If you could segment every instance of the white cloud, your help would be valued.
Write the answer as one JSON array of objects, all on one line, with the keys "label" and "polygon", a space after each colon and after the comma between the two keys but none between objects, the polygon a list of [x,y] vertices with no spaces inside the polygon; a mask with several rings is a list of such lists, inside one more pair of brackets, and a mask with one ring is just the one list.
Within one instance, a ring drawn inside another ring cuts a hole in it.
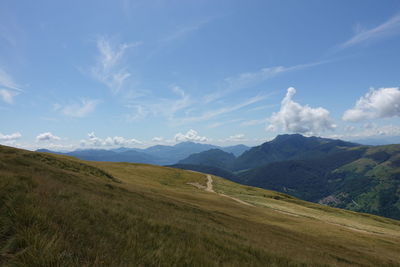
[{"label": "white cloud", "polygon": [[23,136],[18,132],[14,133],[8,135],[5,135],[1,133],[0,134],[0,141],[3,142],[14,141],[21,138]]},{"label": "white cloud", "polygon": [[17,84],[11,76],[2,69],[0,67],[0,86],[19,91],[21,91],[18,84]]},{"label": "white cloud", "polygon": [[45,141],[58,140],[62,139],[59,137],[54,135],[50,132],[47,132],[39,134],[36,138],[37,141]]},{"label": "white cloud", "polygon": [[162,137],[154,137],[153,139],[152,137],[152,142],[157,142],[155,143],[159,142],[163,142],[164,140],[164,138]]},{"label": "white cloud", "polygon": [[171,86],[171,90],[173,94],[179,96],[172,98],[150,98],[151,102],[146,102],[142,100],[140,102],[127,105],[125,106],[135,111],[127,115],[127,121],[137,121],[142,119],[151,114],[154,115],[159,115],[163,116],[169,120],[174,120],[176,113],[180,112],[188,107],[190,107],[193,102],[190,97],[181,87],[177,86]]},{"label": "white cloud", "polygon": [[76,149],[79,147],[75,144],[57,144],[51,143],[45,142],[47,143],[41,143],[38,147],[38,145],[30,147],[29,146],[25,146],[26,148],[31,149],[36,149],[40,148],[43,149],[48,149],[54,151],[61,151],[59,152],[71,151]]},{"label": "white cloud", "polygon": [[239,119],[235,119],[224,121],[219,121],[212,123],[209,125],[208,124],[208,128],[216,128],[224,125],[236,123],[241,121],[244,119],[237,118]]},{"label": "white cloud", "polygon": [[228,141],[242,141],[246,140],[245,137],[245,135],[243,134],[236,134],[231,136],[230,136],[225,140]]},{"label": "white cloud", "polygon": [[191,129],[185,134],[179,133],[177,133],[174,137],[175,142],[183,142],[187,141],[198,142],[206,142],[209,140],[208,138],[203,136],[199,136],[197,132],[195,130]]},{"label": "white cloud", "polygon": [[357,129],[353,126],[350,126],[348,125],[344,127],[345,132],[352,132]]},{"label": "white cloud", "polygon": [[18,94],[10,90],[4,89],[0,89],[0,96],[3,101],[7,103],[12,104],[13,102],[13,98]]},{"label": "white cloud", "polygon": [[190,34],[197,31],[212,20],[212,18],[208,18],[191,24],[185,24],[177,29],[161,40],[162,43],[167,43],[172,42],[174,41]]},{"label": "white cloud", "polygon": [[205,102],[208,103],[216,100],[230,93],[259,84],[269,79],[281,74],[292,71],[300,70],[326,63],[327,62],[313,62],[315,63],[303,64],[287,67],[282,66],[278,66],[263,68],[259,70],[252,72],[247,72],[239,74],[235,76],[229,77],[224,80],[223,89],[205,96]]},{"label": "white cloud", "polygon": [[9,104],[12,104],[15,96],[19,94],[22,90],[19,87],[19,86],[10,75],[0,68],[0,99]]},{"label": "white cloud", "polygon": [[286,95],[282,101],[280,111],[273,113],[271,117],[268,120],[270,124],[266,126],[268,131],[275,131],[281,128],[286,131],[298,133],[310,134],[314,134],[322,132],[326,130],[332,130],[336,127],[333,123],[329,115],[329,111],[321,107],[316,108],[312,108],[307,105],[303,106],[293,101],[292,99],[296,91],[293,87],[289,87]]},{"label": "white cloud", "polygon": [[134,112],[132,112],[126,115],[126,118],[128,122],[132,122],[141,120],[145,118],[149,113],[149,110],[143,105],[128,105],[127,107],[134,110]]},{"label": "white cloud", "polygon": [[142,142],[133,138],[129,139],[120,136],[108,137],[104,139],[97,137],[93,131],[92,133],[88,133],[88,139],[84,140],[81,140],[81,146],[98,147],[115,147],[126,146],[128,147],[139,144],[142,144]]},{"label": "white cloud", "polygon": [[188,107],[191,103],[190,96],[186,94],[184,90],[183,90],[178,86],[174,86],[170,89],[181,98],[176,99],[164,101],[162,108],[165,112],[167,117],[171,118],[179,111]]},{"label": "white cloud", "polygon": [[360,133],[357,133],[356,136],[361,136],[365,137],[374,136],[399,136],[400,134],[400,126],[390,125],[386,125],[380,126],[374,125],[364,131]]},{"label": "white cloud", "polygon": [[399,34],[400,32],[400,14],[398,14],[378,26],[368,30],[364,30],[360,31],[357,33],[351,38],[339,46],[342,48],[346,48],[357,44],[382,38],[392,35]]},{"label": "white cloud", "polygon": [[339,134],[327,136],[328,138],[332,138],[347,139],[345,138],[351,139],[370,138],[386,136],[387,137],[400,136],[400,126],[390,124],[388,125],[378,125],[373,123],[369,123],[365,125],[360,129],[353,126],[347,126],[344,128],[351,127],[351,131],[347,131],[343,134]]},{"label": "white cloud", "polygon": [[371,122],[368,122],[366,123],[362,126],[366,129],[371,129],[376,127],[376,124]]},{"label": "white cloud", "polygon": [[268,118],[264,118],[262,119],[258,119],[245,121],[241,123],[241,126],[251,126],[263,124],[267,123],[269,120]]},{"label": "white cloud", "polygon": [[102,37],[97,40],[97,46],[99,53],[96,64],[91,71],[94,78],[100,82],[104,84],[114,93],[118,93],[123,87],[128,78],[132,75],[123,64],[124,55],[127,49],[140,45],[140,42],[132,43],[124,43],[117,45],[112,45],[110,40],[104,37]]},{"label": "white cloud", "polygon": [[343,120],[347,121],[356,122],[368,119],[385,118],[400,116],[400,88],[381,88],[377,90],[372,89],[358,100],[353,108],[346,110],[342,118]]},{"label": "white cloud", "polygon": [[213,110],[208,111],[198,116],[189,117],[183,118],[178,121],[177,120],[177,124],[185,124],[185,123],[201,121],[208,120],[215,117],[228,113],[238,110],[263,100],[267,98],[267,96],[259,95],[256,96],[248,99],[241,103],[231,106],[224,107],[219,109]]},{"label": "white cloud", "polygon": [[59,110],[60,111],[65,115],[73,117],[84,117],[95,110],[96,106],[101,102],[98,100],[88,100],[84,99],[79,102],[81,103],[76,103],[69,105],[63,106],[59,104],[54,104],[53,107],[55,110]]}]

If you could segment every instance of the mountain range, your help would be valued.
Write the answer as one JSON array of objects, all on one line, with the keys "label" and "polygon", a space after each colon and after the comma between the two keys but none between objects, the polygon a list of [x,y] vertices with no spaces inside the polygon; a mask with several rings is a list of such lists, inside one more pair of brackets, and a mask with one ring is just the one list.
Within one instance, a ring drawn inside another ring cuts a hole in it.
[{"label": "mountain range", "polygon": [[392,218],[400,219],[400,145],[372,146],[366,146],[340,140],[312,137],[307,137],[297,134],[291,135],[280,135],[273,140],[252,148],[237,157],[229,153],[216,149],[201,152],[190,156],[178,162],[174,167],[212,173],[242,184],[283,192],[305,200],[347,209],[381,215]]},{"label": "mountain range", "polygon": [[306,137],[299,134],[278,135],[275,139],[251,148],[241,145],[226,147],[220,147],[212,145],[189,142],[180,143],[173,146],[157,145],[145,149],[119,148],[110,150],[94,149],[88,149],[62,153],[45,150],[37,150],[41,152],[51,152],[93,161],[131,162],[161,165],[213,174],[239,183],[282,192],[292,195],[301,199],[331,206],[380,215],[392,218],[400,219],[400,145],[369,146],[340,140],[316,137]]},{"label": "mountain range", "polygon": [[245,151],[250,148],[244,145],[239,145],[223,147],[207,144],[203,144],[191,142],[183,142],[172,146],[160,145],[152,146],[144,149],[134,148],[127,148],[123,147],[109,150],[101,149],[81,149],[69,152],[58,152],[45,149],[38,149],[37,152],[45,152],[71,156],[73,156],[83,160],[98,161],[125,162],[143,163],[161,165],[167,165],[174,164],[192,154],[213,149],[219,149],[237,156],[241,155]]}]

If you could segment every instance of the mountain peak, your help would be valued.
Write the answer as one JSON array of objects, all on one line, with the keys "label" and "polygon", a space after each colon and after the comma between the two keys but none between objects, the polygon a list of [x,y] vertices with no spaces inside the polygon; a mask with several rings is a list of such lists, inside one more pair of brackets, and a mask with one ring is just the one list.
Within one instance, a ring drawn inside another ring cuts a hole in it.
[{"label": "mountain peak", "polygon": [[294,139],[298,140],[303,139],[305,139],[308,138],[300,134],[295,133],[297,134],[284,134],[278,135],[271,141],[274,142],[279,142]]}]

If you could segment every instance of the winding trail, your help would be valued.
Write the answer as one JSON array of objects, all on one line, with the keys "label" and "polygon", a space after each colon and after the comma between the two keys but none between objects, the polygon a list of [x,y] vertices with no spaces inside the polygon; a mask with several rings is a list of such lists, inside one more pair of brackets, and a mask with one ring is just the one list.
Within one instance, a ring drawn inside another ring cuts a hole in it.
[{"label": "winding trail", "polygon": [[216,193],[215,192],[213,189],[213,183],[212,185],[213,181],[211,175],[207,175],[207,183],[205,191]]},{"label": "winding trail", "polygon": [[207,181],[206,186],[200,184],[196,182],[197,183],[186,183],[192,185],[200,189],[204,190],[208,192],[215,193],[221,196],[229,198],[235,201],[245,205],[255,207],[255,206],[251,204],[234,197],[222,193],[218,193],[214,191],[213,186],[213,181],[212,176],[207,174],[206,177],[207,177]]},{"label": "winding trail", "polygon": [[[194,186],[198,189],[217,194],[221,196],[229,198],[237,202],[248,206],[255,207],[255,206],[249,203],[234,197],[221,193],[215,192],[213,188],[213,180],[211,175],[208,174],[206,175],[207,179],[206,185],[202,185],[196,182],[192,182],[186,183],[193,186]],[[340,224],[335,222],[325,221],[323,221],[323,222],[341,227],[354,231],[364,233],[379,235],[385,235],[385,233],[377,232],[369,230],[357,228],[356,227],[344,224]],[[302,217],[302,215],[293,213],[286,211],[270,207],[267,207],[277,212],[297,217]]]}]

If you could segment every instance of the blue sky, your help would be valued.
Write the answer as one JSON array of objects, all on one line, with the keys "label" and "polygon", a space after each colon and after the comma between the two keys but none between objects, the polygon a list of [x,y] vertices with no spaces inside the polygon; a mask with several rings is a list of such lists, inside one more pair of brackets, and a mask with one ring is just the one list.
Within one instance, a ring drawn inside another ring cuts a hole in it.
[{"label": "blue sky", "polygon": [[282,133],[298,133],[353,140],[366,138],[400,136],[400,1],[381,1],[356,0],[348,1],[142,1],[19,1],[5,0],[0,2],[0,143],[30,149],[42,147],[54,149],[72,149],[86,147],[108,148],[121,146],[136,147],[191,141],[227,145],[241,143],[255,146]]}]

